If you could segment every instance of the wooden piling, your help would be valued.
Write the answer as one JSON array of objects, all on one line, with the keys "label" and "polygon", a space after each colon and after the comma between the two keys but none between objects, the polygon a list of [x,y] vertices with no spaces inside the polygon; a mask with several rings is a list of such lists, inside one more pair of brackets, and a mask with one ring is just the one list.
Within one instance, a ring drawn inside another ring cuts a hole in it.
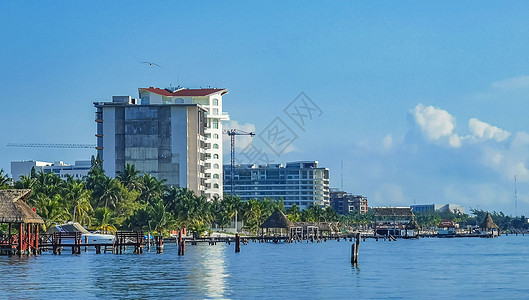
[{"label": "wooden piling", "polygon": [[158,254],[163,253],[164,249],[163,240],[163,236],[159,235],[161,236],[158,236],[157,247],[156,245],[157,250],[156,248]]},{"label": "wooden piling", "polygon": [[360,242],[361,235],[360,233],[356,233],[355,236],[355,241],[352,245],[351,259],[351,263],[355,265],[358,263],[358,254]]},{"label": "wooden piling", "polygon": [[235,240],[235,251],[236,253],[240,252],[240,237],[238,233],[236,233]]}]

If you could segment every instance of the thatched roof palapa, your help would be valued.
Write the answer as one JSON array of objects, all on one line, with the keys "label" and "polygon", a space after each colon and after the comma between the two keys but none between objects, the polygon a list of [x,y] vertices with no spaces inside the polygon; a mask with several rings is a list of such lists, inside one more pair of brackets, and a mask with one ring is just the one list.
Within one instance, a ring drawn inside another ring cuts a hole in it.
[{"label": "thatched roof palapa", "polygon": [[493,221],[491,217],[490,213],[487,213],[487,214],[484,220],[481,224],[479,228],[488,229],[497,229],[499,228]]},{"label": "thatched roof palapa", "polygon": [[264,228],[287,228],[292,227],[295,225],[278,209],[276,209],[268,219],[263,223],[261,227]]},{"label": "thatched roof palapa", "polygon": [[42,218],[31,209],[25,202],[29,197],[31,190],[29,189],[8,189],[4,190],[0,190],[0,223],[24,223],[43,224],[44,222]]}]

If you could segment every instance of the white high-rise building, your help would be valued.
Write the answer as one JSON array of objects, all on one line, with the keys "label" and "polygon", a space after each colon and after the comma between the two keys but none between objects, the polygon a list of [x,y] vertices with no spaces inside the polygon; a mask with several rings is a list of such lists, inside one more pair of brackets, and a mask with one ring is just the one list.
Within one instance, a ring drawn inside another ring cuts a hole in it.
[{"label": "white high-rise building", "polygon": [[[317,161],[300,161],[298,162],[289,162],[285,165],[279,164],[272,164],[262,165],[250,164],[236,165],[233,171],[234,189],[234,193],[243,200],[270,198],[278,200],[283,199],[285,207],[291,207],[295,204],[301,209],[305,209],[311,206],[317,206],[326,207],[330,205],[329,182],[329,168],[319,167]],[[230,189],[232,177],[230,165],[225,165],[224,181],[225,189]]]},{"label": "white high-rise building", "polygon": [[139,88],[139,97],[142,105],[184,104],[198,104],[207,111],[206,116],[206,120],[205,139],[206,147],[204,159],[205,187],[206,185],[205,194],[210,199],[223,196],[223,156],[222,137],[223,139],[222,122],[229,120],[229,115],[223,111],[223,96],[228,93],[227,89],[208,88],[202,89],[169,88],[165,89],[150,87],[148,88]]}]

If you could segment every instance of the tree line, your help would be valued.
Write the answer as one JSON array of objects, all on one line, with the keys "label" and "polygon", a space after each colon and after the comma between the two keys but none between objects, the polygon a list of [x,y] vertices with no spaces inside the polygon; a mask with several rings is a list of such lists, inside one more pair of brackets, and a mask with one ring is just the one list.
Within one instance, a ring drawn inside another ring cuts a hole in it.
[{"label": "tree line", "polygon": [[[213,227],[224,229],[231,225],[237,215],[237,220],[243,222],[245,230],[257,233],[263,222],[277,209],[283,211],[292,222],[332,222],[338,224],[341,230],[368,229],[374,221],[374,212],[370,209],[365,215],[355,212],[345,215],[340,215],[331,207],[322,208],[316,205],[303,210],[296,205],[285,209],[283,201],[268,198],[243,201],[237,196],[224,195],[223,199],[214,198],[210,201],[204,196],[198,196],[192,190],[167,186],[164,180],[160,180],[149,174],[142,174],[131,164],[126,164],[123,172],[118,172],[116,179],[106,175],[102,168],[102,163],[100,159],[92,157],[92,167],[84,178],[78,180],[68,175],[64,180],[54,173],[36,172],[33,168],[29,175],[23,175],[14,183],[4,171],[0,169],[0,188],[32,189],[28,204],[36,208],[36,212],[45,220],[44,229],[54,225],[74,221],[93,230],[110,231],[121,230],[139,230],[165,233],[172,230],[186,228],[196,234],[200,234]],[[471,215],[448,211],[442,212],[415,213],[415,218],[422,229],[435,228],[444,219],[451,220],[462,228],[479,225],[484,219],[487,211],[471,209]],[[525,216],[517,217],[508,216],[501,212],[491,212],[492,219],[503,232],[525,231],[529,229],[529,225]]]},{"label": "tree line", "polygon": [[[115,178],[108,177],[103,170],[101,160],[92,157],[92,167],[84,178],[78,180],[69,175],[64,179],[53,173],[31,170],[30,174],[21,176],[15,183],[1,170],[0,175],[0,188],[32,189],[28,202],[45,221],[44,229],[71,221],[76,222],[92,230],[108,231],[123,230],[139,230],[166,233],[170,231],[185,228],[198,235],[213,227],[222,229],[232,226],[235,217],[244,224],[244,229],[250,232],[257,233],[264,221],[277,209],[282,210],[293,222],[337,222],[342,220],[344,224],[353,224],[358,217],[347,222],[330,207],[323,209],[317,205],[301,211],[296,205],[285,210],[283,201],[266,198],[261,200],[253,199],[244,202],[237,196],[224,195],[222,199],[215,198],[209,200],[204,196],[200,196],[185,188],[177,188],[165,185],[165,180],[160,180],[149,174],[142,174],[131,164],[126,164],[123,172],[118,172]],[[367,223],[367,219],[361,222]]]}]

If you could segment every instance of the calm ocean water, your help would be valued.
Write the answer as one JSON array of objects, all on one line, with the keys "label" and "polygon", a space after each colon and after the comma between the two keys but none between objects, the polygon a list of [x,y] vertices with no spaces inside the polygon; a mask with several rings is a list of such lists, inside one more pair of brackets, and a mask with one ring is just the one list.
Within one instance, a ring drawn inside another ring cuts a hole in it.
[{"label": "calm ocean water", "polygon": [[38,257],[0,256],[0,298],[14,299],[71,298],[81,299],[108,298],[180,298],[191,299],[216,298],[251,299],[256,298],[313,299],[357,298],[364,299],[411,298],[416,299],[432,298],[437,299],[463,298],[476,299],[527,299],[529,295],[529,236],[504,236],[494,239],[476,238],[401,240],[395,242],[367,240],[361,243],[358,268],[350,265],[351,242],[338,242],[291,244],[263,244],[253,243],[242,245],[240,253],[234,253],[234,245],[187,245],[186,256],[178,257],[174,245],[167,243],[164,254],[156,254],[154,249],[141,255],[129,253],[121,255],[105,254],[97,255],[92,251],[76,256],[69,254],[58,255],[44,254]]}]

